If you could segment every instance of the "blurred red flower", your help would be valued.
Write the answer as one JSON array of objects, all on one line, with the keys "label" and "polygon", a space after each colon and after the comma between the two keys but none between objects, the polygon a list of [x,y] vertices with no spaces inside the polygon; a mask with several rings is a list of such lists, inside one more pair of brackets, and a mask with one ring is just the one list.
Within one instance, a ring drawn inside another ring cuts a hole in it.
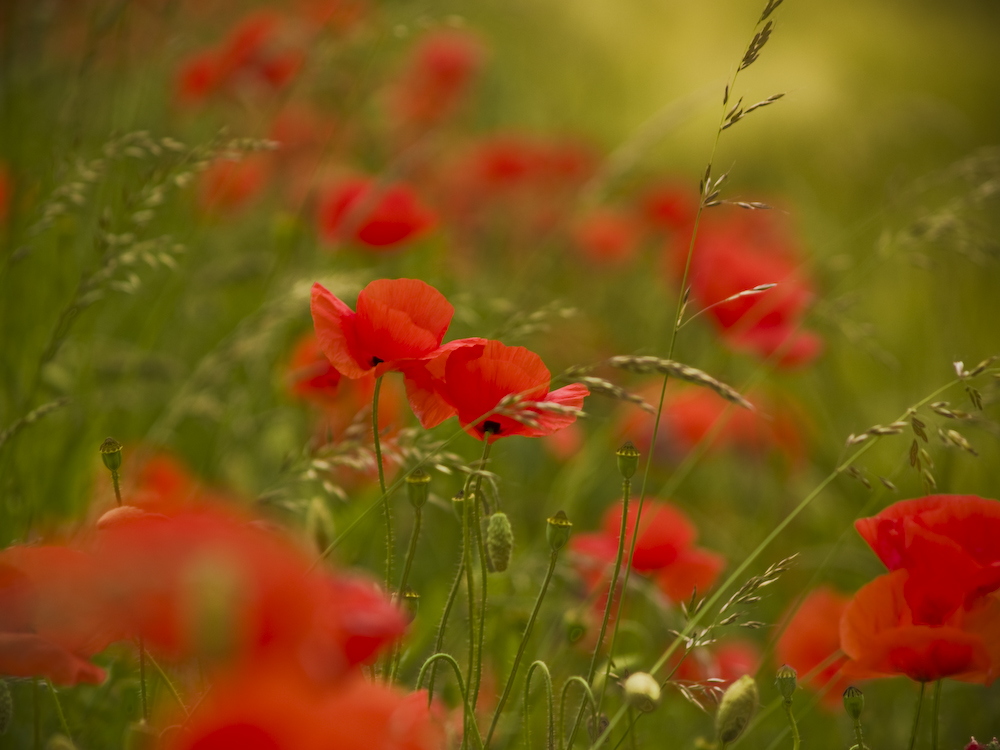
[{"label": "blurred red flower", "polygon": [[[697,196],[690,190],[678,184],[663,184],[650,187],[640,199],[642,214],[645,219],[653,228],[676,235],[675,240],[679,248],[683,240],[689,240],[697,208]],[[684,249],[686,254],[687,247],[685,244]]]},{"label": "blurred red flower", "polygon": [[[632,569],[642,574],[651,574],[664,595],[674,603],[688,600],[694,590],[704,594],[714,583],[726,563],[720,555],[694,545],[698,532],[692,523],[680,509],[663,501],[647,498],[644,504],[634,555],[631,560]],[[600,532],[576,534],[571,538],[570,547],[576,555],[576,567],[591,592],[597,586],[607,587],[616,556],[622,520],[622,503],[617,503],[604,513]],[[624,564],[628,564],[633,532],[638,514],[638,502],[632,502],[629,508],[626,529]],[[603,611],[606,595],[597,604]]]},{"label": "blurred red flower", "polygon": [[[801,366],[812,361],[822,352],[823,342],[815,333],[799,331],[805,313],[814,295],[812,286],[801,271],[802,262],[794,244],[772,219],[762,212],[757,211],[729,217],[716,223],[705,223],[699,231],[691,264],[689,281],[694,299],[705,308],[714,305],[707,313],[720,329],[724,342],[734,350],[746,352],[762,358],[777,357],[776,364],[785,367]],[[674,250],[673,265],[678,276],[683,269],[688,249],[687,243],[679,240]],[[765,284],[778,284],[773,289],[722,303],[733,296]]]},{"label": "blurred red flower", "polygon": [[415,128],[425,128],[438,124],[452,116],[466,95],[484,60],[485,52],[481,42],[471,33],[454,30],[443,30],[430,33],[421,38],[412,50],[402,75],[392,86],[389,102],[391,117],[400,124]]},{"label": "blurred red flower", "polygon": [[905,598],[917,624],[940,625],[960,607],[971,607],[976,599],[1000,588],[1000,501],[969,495],[933,495],[897,502],[873,517],[856,520],[855,526],[864,539],[890,571],[904,569],[910,572],[904,587]]},{"label": "blurred red flower", "polygon": [[[821,586],[810,592],[791,616],[776,646],[776,658],[779,664],[788,664],[796,670],[801,681],[806,675],[840,651],[840,620],[850,600],[849,596],[844,595],[827,586]],[[851,682],[840,673],[847,658],[843,657],[833,660],[806,683],[818,689],[826,688],[822,702],[829,708],[834,709],[840,706],[843,692]],[[790,616],[786,612],[781,621]]]},{"label": "blurred red flower", "polygon": [[339,183],[321,192],[318,199],[317,214],[320,235],[324,241],[331,243],[347,239],[373,249],[391,248],[426,232],[436,224],[436,216],[421,203],[411,187],[399,183],[383,187],[368,178],[356,178]]},{"label": "blurred red flower", "polygon": [[634,258],[638,248],[640,232],[639,227],[633,216],[621,209],[601,208],[592,211],[577,220],[573,226],[572,233],[574,242],[586,258],[596,263],[617,264],[625,263]]},{"label": "blurred red flower", "polygon": [[[500,437],[519,435],[534,437],[549,435],[573,423],[577,415],[564,412],[560,408],[581,409],[589,390],[581,384],[572,384],[550,392],[551,375],[538,355],[522,347],[508,347],[497,341],[477,339],[450,342],[452,348],[427,361],[423,366],[406,371],[407,393],[412,395],[410,402],[423,426],[429,428],[454,415],[469,434],[481,440],[488,439],[491,443]],[[483,419],[484,415],[496,408],[505,397],[520,394],[521,400],[511,408],[532,421],[531,425],[506,414],[495,414]],[[548,404],[556,408],[547,411]]]},{"label": "blurred red flower", "polygon": [[308,400],[324,403],[335,399],[342,376],[323,353],[315,334],[309,333],[300,337],[293,350],[288,368],[289,387],[292,395]]},{"label": "blurred red flower", "polygon": [[674,673],[672,679],[704,684],[709,680],[722,680],[714,684],[723,689],[736,680],[746,674],[755,675],[761,660],[760,650],[753,642],[741,640],[729,640],[706,647],[696,648],[685,656]]},{"label": "blurred red flower", "polygon": [[245,208],[263,191],[271,170],[270,165],[266,157],[258,155],[248,157],[240,161],[221,159],[215,161],[202,173],[199,180],[198,199],[199,208],[206,213],[232,213]]},{"label": "blurred red flower", "polygon": [[851,660],[843,668],[846,675],[856,677],[884,677],[904,675],[916,681],[926,682],[948,677],[964,681],[990,685],[1000,672],[1000,601],[995,594],[978,598],[971,607],[961,606],[935,626],[917,623],[904,593],[907,581],[913,574],[901,569],[879,577],[859,590],[847,607],[841,620],[840,633],[841,647]]}]

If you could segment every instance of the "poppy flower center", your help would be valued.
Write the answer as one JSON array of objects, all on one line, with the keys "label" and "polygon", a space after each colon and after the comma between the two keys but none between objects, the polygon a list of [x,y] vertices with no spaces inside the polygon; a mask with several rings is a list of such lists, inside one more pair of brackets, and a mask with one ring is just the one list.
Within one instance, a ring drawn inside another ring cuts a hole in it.
[{"label": "poppy flower center", "polygon": [[372,359],[371,365],[374,367],[384,362],[384,360],[376,356],[373,356]]},{"label": "poppy flower center", "polygon": [[483,423],[483,433],[498,434],[501,432],[501,426],[497,421],[488,420]]}]

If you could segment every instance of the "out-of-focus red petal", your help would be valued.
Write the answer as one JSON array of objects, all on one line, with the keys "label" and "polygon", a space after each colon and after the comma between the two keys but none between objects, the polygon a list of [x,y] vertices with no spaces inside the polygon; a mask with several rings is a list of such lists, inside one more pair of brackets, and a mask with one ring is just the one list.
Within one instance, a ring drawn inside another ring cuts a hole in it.
[{"label": "out-of-focus red petal", "polygon": [[22,677],[46,677],[56,684],[70,686],[82,683],[99,684],[103,682],[106,676],[104,670],[78,657],[66,649],[33,633],[14,633],[0,632],[0,674]]}]

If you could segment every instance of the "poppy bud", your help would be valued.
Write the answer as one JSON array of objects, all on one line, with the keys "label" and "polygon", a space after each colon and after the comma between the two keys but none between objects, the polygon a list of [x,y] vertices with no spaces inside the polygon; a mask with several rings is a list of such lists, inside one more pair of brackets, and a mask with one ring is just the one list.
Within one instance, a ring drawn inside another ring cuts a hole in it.
[{"label": "poppy bud", "polygon": [[624,684],[625,700],[628,705],[643,713],[650,713],[659,705],[661,696],[661,689],[656,679],[646,672],[638,672],[629,675]]},{"label": "poppy bud", "polygon": [[417,615],[419,607],[420,595],[408,585],[402,595],[401,602],[402,608],[409,623],[413,622]]},{"label": "poppy bud", "polygon": [[716,715],[715,724],[718,737],[723,747],[736,740],[742,733],[749,723],[759,704],[759,693],[755,680],[749,675],[744,675],[730,685],[723,695]]},{"label": "poppy bud", "polygon": [[0,735],[5,734],[11,722],[13,715],[13,702],[11,693],[8,685],[5,680],[0,679]]},{"label": "poppy bud", "polygon": [[570,644],[574,644],[581,640],[586,633],[587,627],[583,619],[576,613],[571,610],[564,615],[564,623],[567,640]]},{"label": "poppy bud", "polygon": [[637,471],[640,454],[631,441],[628,441],[618,449],[616,454],[618,467],[620,473],[624,479],[630,479]]},{"label": "poppy bud", "polygon": [[843,692],[843,699],[844,707],[849,716],[856,722],[860,720],[860,717],[864,707],[864,696],[861,690],[854,686],[850,686]]},{"label": "poppy bud", "polygon": [[790,704],[797,685],[797,673],[795,669],[786,663],[777,670],[775,683],[785,702]]},{"label": "poppy bud", "polygon": [[118,471],[122,462],[122,445],[113,438],[109,437],[100,445],[100,451],[103,462],[107,469],[113,473]]},{"label": "poppy bud", "polygon": [[139,720],[141,721],[130,723],[126,729],[124,741],[124,750],[150,750],[157,746],[158,734],[145,720]]},{"label": "poppy bud", "polygon": [[487,532],[486,547],[489,558],[495,571],[504,572],[508,567],[511,555],[513,542],[513,534],[509,520],[505,513],[499,511],[490,516]]},{"label": "poppy bud", "polygon": [[573,524],[568,518],[565,512],[560,509],[554,516],[547,518],[546,536],[549,544],[552,551],[555,552],[562,548],[567,543],[571,533]]},{"label": "poppy bud", "polygon": [[408,497],[411,506],[416,509],[422,508],[427,501],[429,489],[430,475],[419,468],[417,468],[406,477]]}]

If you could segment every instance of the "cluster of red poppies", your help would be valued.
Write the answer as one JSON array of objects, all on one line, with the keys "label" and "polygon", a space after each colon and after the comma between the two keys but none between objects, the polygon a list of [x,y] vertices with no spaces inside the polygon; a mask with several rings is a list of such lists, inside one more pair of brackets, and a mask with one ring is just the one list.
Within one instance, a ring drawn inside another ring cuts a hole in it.
[{"label": "cluster of red poppies", "polygon": [[[1000,672],[1000,501],[968,495],[934,495],[896,503],[875,516],[858,520],[855,527],[890,572],[865,585],[851,599],[825,587],[810,593],[789,623],[778,647],[778,657],[804,674],[825,663],[814,679],[819,686],[836,679],[829,689],[835,701],[848,680],[904,675],[920,683],[946,678],[990,685]],[[845,657],[831,659],[840,649]]]},{"label": "cluster of red poppies", "polygon": [[[428,713],[426,694],[405,695],[362,679],[358,667],[403,634],[407,619],[375,585],[363,579],[318,568],[293,539],[202,490],[169,462],[155,461],[142,475],[129,504],[110,510],[69,545],[13,546],[0,553],[0,674],[48,678],[57,684],[102,683],[106,673],[88,659],[116,641],[136,641],[155,660],[167,660],[178,668],[195,709],[187,716],[173,715],[177,722],[163,739],[165,748],[248,746],[252,747],[439,748],[442,728]],[[196,659],[208,678],[204,683],[183,667]],[[361,725],[342,721],[345,712],[370,718]],[[156,725],[171,725],[169,716]]]}]

